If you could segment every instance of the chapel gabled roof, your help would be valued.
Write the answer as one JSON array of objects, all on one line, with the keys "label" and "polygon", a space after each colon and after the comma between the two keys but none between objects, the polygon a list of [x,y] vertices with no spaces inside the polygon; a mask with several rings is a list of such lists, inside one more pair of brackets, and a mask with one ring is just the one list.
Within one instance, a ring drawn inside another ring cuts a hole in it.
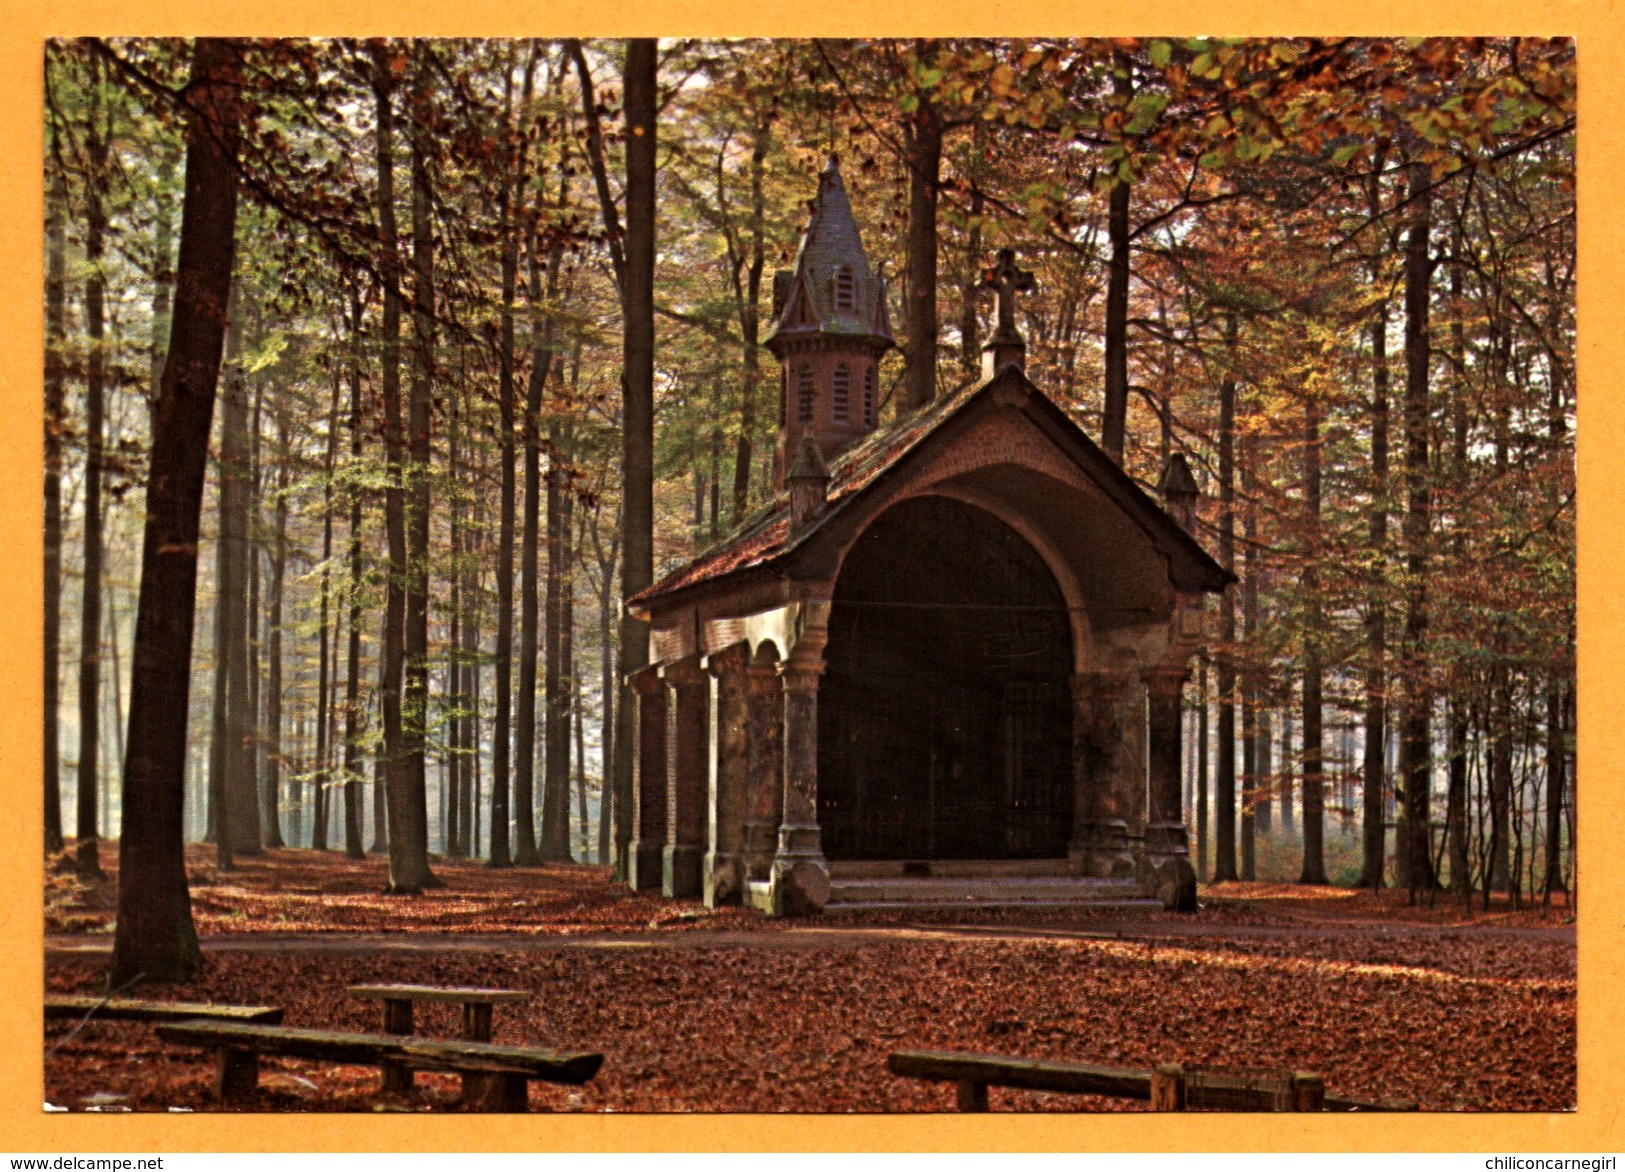
[{"label": "chapel gabled roof", "polygon": [[792,537],[787,491],[744,522],[734,533],[628,599],[628,608],[642,614],[654,604],[703,586],[721,586],[723,581],[751,571],[778,571],[851,503],[877,489],[880,481],[928,445],[945,424],[1003,389],[1011,389],[1032,403],[1049,433],[1118,508],[1151,536],[1155,544],[1183,562],[1186,577],[1204,590],[1217,591],[1236,579],[1195,540],[1018,368],[1012,366],[925,406],[867,437],[830,461],[825,509],[812,523]]},{"label": "chapel gabled roof", "polygon": [[[892,338],[886,304],[886,283],[870,266],[835,157],[831,157],[820,178],[818,191],[811,203],[812,213],[791,270],[781,270],[775,277],[775,317],[764,340],[768,344],[797,335],[817,333],[880,338],[889,342]],[[853,284],[850,307],[837,306],[836,275],[843,267],[850,272]]]}]

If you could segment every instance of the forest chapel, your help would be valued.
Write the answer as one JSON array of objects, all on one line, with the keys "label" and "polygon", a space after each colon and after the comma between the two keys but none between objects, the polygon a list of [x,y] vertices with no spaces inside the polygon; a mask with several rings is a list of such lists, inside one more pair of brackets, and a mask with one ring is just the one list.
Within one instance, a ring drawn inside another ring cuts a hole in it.
[{"label": "forest chapel", "polygon": [[1181,456],[1169,461],[1154,502],[1026,374],[1012,298],[1029,280],[1006,251],[987,278],[999,291],[999,314],[978,381],[877,430],[877,370],[892,340],[883,281],[869,265],[835,159],[824,172],[793,270],[777,273],[768,346],[780,364],[780,427],[774,504],[731,536],[630,599],[631,611],[651,624],[650,666],[632,676],[636,719],[634,825],[628,877],[634,888],[793,915],[852,905],[1156,898],[1169,908],[1195,908],[1195,884],[1181,802],[1181,697],[1190,662],[1203,641],[1205,598],[1233,580],[1191,537],[1197,487]]}]

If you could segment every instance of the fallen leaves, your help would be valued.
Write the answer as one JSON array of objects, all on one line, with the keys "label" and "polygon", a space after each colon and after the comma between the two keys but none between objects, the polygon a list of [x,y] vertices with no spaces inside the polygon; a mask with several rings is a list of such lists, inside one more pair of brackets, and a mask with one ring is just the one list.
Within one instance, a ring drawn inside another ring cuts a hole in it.
[{"label": "fallen leaves", "polygon": [[[532,1109],[563,1111],[941,1111],[953,1108],[953,1089],[890,1076],[885,1055],[898,1048],[956,1049],[1147,1068],[1168,1060],[1225,1070],[1296,1069],[1321,1072],[1332,1094],[1372,1099],[1414,1099],[1431,1110],[1570,1110],[1576,1101],[1574,934],[1532,914],[1479,919],[1448,908],[1394,922],[1381,919],[1384,896],[1249,899],[1237,884],[1195,915],[1055,913],[911,914],[830,916],[797,924],[633,895],[585,865],[493,872],[474,864],[438,864],[450,887],[411,900],[382,896],[382,863],[280,851],[198,887],[205,936],[239,935],[245,946],[210,948],[206,973],[190,986],[145,995],[285,1006],[289,1025],[377,1031],[379,1007],[347,996],[348,984],[386,981],[531,989],[534,1000],[495,1012],[495,1041],[605,1052],[603,1072],[580,1089],[532,1084]],[[158,1042],[147,1025],[93,1021],[64,1041],[71,1022],[47,1025],[44,1099],[73,1109],[212,1110],[212,1068],[203,1053]],[[422,1074],[412,1096],[381,1096],[375,1069],[267,1060],[255,1108],[270,1111],[459,1110],[456,1078]],[[105,972],[104,958],[50,951],[46,977],[50,992],[95,991]],[[994,1110],[1135,1110],[1127,1101],[994,1090]],[[416,1018],[421,1033],[453,1037],[462,1029],[458,1006],[422,1005]],[[387,949],[337,934],[389,932]]]}]

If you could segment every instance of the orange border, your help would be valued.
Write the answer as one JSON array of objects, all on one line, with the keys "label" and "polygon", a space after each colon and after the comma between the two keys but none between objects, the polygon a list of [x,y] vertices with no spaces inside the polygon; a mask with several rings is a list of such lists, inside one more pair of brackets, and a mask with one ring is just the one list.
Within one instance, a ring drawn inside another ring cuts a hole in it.
[{"label": "orange border", "polygon": [[[1355,7],[1327,1],[1207,2],[1195,19],[1189,0],[983,1],[839,0],[805,11],[730,0],[662,0],[648,6],[490,0],[56,0],[30,5],[8,6],[1,60],[0,158],[7,231],[0,234],[0,347],[9,377],[0,391],[8,409],[0,426],[0,528],[10,540],[0,564],[0,709],[8,718],[0,745],[0,865],[6,896],[0,908],[0,1026],[16,1059],[0,1063],[0,1148],[23,1153],[354,1150],[907,1151],[1618,1151],[1625,1143],[1618,1105],[1625,1097],[1617,1030],[1625,1005],[1625,953],[1617,933],[1622,864],[1611,831],[1625,821],[1625,799],[1611,777],[1606,685],[1618,680],[1624,628],[1607,610],[1612,584],[1625,576],[1625,508],[1610,472],[1625,434],[1625,399],[1609,385],[1625,365],[1625,312],[1620,301],[1625,222],[1610,195],[1625,188],[1620,17],[1598,0],[1531,4],[1496,0],[1369,0]],[[476,1117],[235,1116],[47,1115],[41,1111],[38,1054],[41,1024],[39,733],[42,299],[41,86],[42,42],[48,35],[229,33],[241,35],[624,35],[651,31],[694,35],[1296,33],[1560,34],[1577,36],[1581,55],[1581,387],[1580,789],[1584,802],[1579,1111],[1566,1115],[1452,1115],[1349,1118],[1182,1116],[519,1116],[494,1124]]]}]

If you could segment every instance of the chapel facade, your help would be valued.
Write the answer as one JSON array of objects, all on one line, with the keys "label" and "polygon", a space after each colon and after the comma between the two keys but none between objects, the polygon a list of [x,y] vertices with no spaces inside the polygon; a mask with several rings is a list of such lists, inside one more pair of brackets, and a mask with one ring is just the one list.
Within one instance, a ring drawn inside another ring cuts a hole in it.
[{"label": "chapel facade", "polygon": [[651,626],[650,665],[629,679],[636,699],[634,828],[627,873],[632,887],[719,904],[745,902],[775,914],[814,914],[878,875],[1037,875],[1159,897],[1166,907],[1195,907],[1181,795],[1181,696],[1190,661],[1204,640],[1205,597],[1233,580],[1190,536],[1197,488],[1180,456],[1170,462],[1160,487],[1166,508],[1147,495],[1026,376],[1012,296],[1031,281],[1005,252],[986,278],[999,289],[999,325],[985,348],[982,379],[877,429],[879,360],[892,345],[884,282],[867,260],[835,159],[823,173],[793,268],[777,274],[768,346],[779,362],[780,430],[773,503],[729,537],[628,601]]}]

